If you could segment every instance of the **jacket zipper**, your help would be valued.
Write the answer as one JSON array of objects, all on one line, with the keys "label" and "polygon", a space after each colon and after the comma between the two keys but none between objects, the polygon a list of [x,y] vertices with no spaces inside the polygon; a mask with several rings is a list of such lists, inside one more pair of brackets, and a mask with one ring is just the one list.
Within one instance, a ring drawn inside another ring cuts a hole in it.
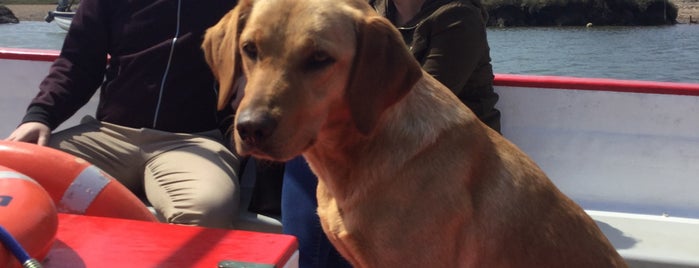
[{"label": "jacket zipper", "polygon": [[177,13],[177,19],[175,36],[172,39],[170,51],[166,67],[161,81],[158,99],[153,120],[152,128],[154,129],[156,128],[159,115],[160,108],[162,101],[165,85],[169,72],[171,66],[175,48],[176,43],[180,33],[181,8],[182,0],[178,0]]}]

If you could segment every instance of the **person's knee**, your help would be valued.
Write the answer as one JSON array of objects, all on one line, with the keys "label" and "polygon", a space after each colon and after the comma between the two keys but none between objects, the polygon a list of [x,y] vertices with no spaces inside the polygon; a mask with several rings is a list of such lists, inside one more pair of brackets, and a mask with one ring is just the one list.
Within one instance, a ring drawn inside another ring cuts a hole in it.
[{"label": "person's knee", "polygon": [[176,224],[191,225],[214,228],[231,228],[234,221],[238,213],[239,207],[239,194],[236,192],[225,195],[202,195],[198,200],[189,200],[188,205],[176,205],[171,215],[165,215],[167,222]]}]

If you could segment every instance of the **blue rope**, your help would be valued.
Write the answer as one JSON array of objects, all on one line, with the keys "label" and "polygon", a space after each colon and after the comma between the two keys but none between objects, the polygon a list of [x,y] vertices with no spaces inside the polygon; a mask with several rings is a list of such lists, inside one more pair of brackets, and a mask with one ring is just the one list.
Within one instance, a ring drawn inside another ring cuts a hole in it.
[{"label": "blue rope", "polygon": [[24,267],[41,267],[35,260],[31,258],[18,241],[0,224],[0,241],[18,260]]},{"label": "blue rope", "polygon": [[0,239],[5,247],[10,250],[13,255],[18,259],[20,263],[24,263],[31,258],[27,252],[23,248],[19,242],[2,226],[0,224]]}]

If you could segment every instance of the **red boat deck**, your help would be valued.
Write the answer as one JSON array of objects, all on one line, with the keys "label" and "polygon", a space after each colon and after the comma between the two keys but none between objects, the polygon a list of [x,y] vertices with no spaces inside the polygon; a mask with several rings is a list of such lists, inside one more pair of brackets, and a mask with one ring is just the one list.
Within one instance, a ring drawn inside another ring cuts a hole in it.
[{"label": "red boat deck", "polygon": [[59,226],[57,236],[52,248],[43,263],[45,268],[118,267],[218,267],[224,261],[232,267],[295,267],[297,244],[295,237],[286,235],[233,230],[205,228],[129,220],[66,214],[59,214]]}]

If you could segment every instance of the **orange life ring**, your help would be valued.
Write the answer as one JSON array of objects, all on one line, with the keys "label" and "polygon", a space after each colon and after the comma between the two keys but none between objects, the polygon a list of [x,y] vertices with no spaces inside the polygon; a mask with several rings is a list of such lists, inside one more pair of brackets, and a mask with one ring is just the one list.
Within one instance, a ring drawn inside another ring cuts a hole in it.
[{"label": "orange life ring", "polygon": [[76,214],[131,219],[147,221],[158,221],[142,201],[123,185],[97,167],[78,157],[52,148],[29,143],[20,142],[0,141],[0,164],[18,171],[37,181],[49,193],[56,205],[58,212]]},{"label": "orange life ring", "polygon": [[[27,176],[9,168],[0,165],[0,223],[32,258],[39,260],[43,259],[49,251],[56,236],[58,225],[57,211],[50,196],[38,183]],[[0,267],[21,267],[16,257],[9,252],[7,247],[0,243]]]}]

